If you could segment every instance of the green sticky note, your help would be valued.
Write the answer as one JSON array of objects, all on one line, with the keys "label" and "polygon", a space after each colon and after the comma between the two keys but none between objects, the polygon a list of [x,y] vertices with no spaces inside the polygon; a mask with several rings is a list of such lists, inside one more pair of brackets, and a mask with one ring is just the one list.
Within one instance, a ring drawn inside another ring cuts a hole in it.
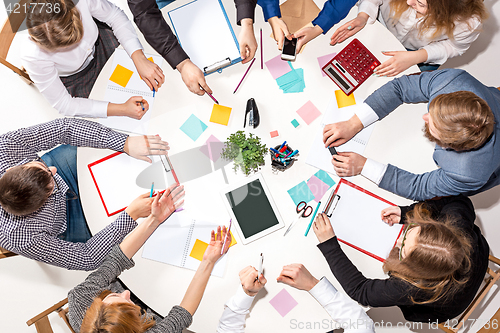
[{"label": "green sticky note", "polygon": [[303,181],[286,192],[290,195],[296,206],[299,202],[304,201],[307,203],[315,198],[314,194],[312,192],[305,181]]},{"label": "green sticky note", "polygon": [[298,121],[295,119],[294,118],[291,122],[291,123],[295,128],[299,126],[300,125]]},{"label": "green sticky note", "polygon": [[329,175],[328,173],[322,170],[317,171],[314,175],[325,183],[330,187],[334,186],[336,183]]}]

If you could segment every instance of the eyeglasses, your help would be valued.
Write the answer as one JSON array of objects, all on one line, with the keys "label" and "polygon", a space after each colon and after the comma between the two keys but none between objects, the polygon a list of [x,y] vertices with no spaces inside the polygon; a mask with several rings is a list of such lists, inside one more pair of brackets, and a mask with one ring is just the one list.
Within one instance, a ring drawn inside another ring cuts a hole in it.
[{"label": "eyeglasses", "polygon": [[403,238],[400,249],[399,250],[399,259],[400,261],[403,259],[402,255],[403,251],[403,247],[404,247],[408,231],[413,227],[417,225],[416,223],[410,223],[406,228],[403,235]]}]

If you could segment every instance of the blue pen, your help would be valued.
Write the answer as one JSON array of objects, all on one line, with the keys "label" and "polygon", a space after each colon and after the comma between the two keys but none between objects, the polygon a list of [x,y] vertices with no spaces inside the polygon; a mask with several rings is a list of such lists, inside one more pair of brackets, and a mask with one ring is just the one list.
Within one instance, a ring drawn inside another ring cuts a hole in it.
[{"label": "blue pen", "polygon": [[155,89],[153,87],[153,97],[155,97]]},{"label": "blue pen", "polygon": [[321,204],[321,201],[319,201],[315,210],[313,214],[310,222],[306,230],[305,235],[306,236],[307,236],[309,231],[311,227],[315,217],[318,211]]},{"label": "blue pen", "polygon": [[152,182],[150,194],[150,199],[153,195],[154,191],[154,182]]},{"label": "blue pen", "polygon": [[278,151],[282,151],[280,150],[285,146],[286,142],[285,140],[278,150]]},{"label": "blue pen", "polygon": [[143,102],[141,100],[140,105],[141,105],[143,112],[145,110]]},{"label": "blue pen", "polygon": [[287,158],[291,157],[295,155],[300,151],[298,150],[296,150],[294,151],[289,153],[284,157]]},{"label": "blue pen", "polygon": [[274,157],[279,157],[279,155],[285,156],[285,154],[281,153],[277,150],[273,148],[269,148],[271,149],[269,150],[277,155]]}]

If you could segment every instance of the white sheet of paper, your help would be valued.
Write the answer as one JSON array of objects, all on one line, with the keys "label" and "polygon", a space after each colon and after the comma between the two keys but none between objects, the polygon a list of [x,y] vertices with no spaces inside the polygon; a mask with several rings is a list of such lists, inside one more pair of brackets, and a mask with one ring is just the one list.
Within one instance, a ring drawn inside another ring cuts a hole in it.
[{"label": "white sheet of paper", "polygon": [[397,239],[403,225],[399,225],[390,226],[381,220],[381,211],[390,205],[370,195],[352,187],[342,182],[337,193],[341,197],[330,219],[333,228],[338,238],[384,259],[387,258]]},{"label": "white sheet of paper", "polygon": [[[323,129],[317,133],[306,159],[306,163],[330,173],[336,175],[336,173],[331,162],[332,156],[328,149],[324,147],[323,138]],[[349,120],[355,113],[356,107],[364,101],[356,96],[356,99],[358,104],[341,108],[338,108],[334,93],[324,114],[322,122],[322,128],[327,124],[329,124]],[[365,149],[367,145],[375,124],[372,124],[355,135],[352,139],[336,148],[337,152],[354,152],[363,155]]]},{"label": "white sheet of paper", "polygon": [[[216,229],[218,225],[208,222],[191,219],[185,209],[184,211],[175,213],[156,229],[154,233],[149,237],[144,246],[142,257],[148,259],[168,264],[193,270],[197,270],[201,262],[189,255],[197,238],[198,239],[208,244],[210,241],[211,231]],[[220,277],[224,276],[225,269],[227,262],[227,253],[217,261],[211,274]]]},{"label": "white sheet of paper", "polygon": [[[111,128],[128,132],[140,134],[148,134],[148,127],[153,109],[154,101],[153,93],[146,84],[140,77],[132,60],[128,55],[125,50],[117,48],[114,53],[110,76],[118,64],[134,72],[125,88],[108,79],[108,83],[104,98],[104,100],[112,103],[116,103],[120,104],[126,102],[130,97],[137,96],[141,96],[149,103],[149,109],[140,120],[122,116],[115,116],[99,119],[99,123]],[[158,66],[162,67],[163,59],[159,56],[145,54],[147,58],[152,57],[154,61]]]},{"label": "white sheet of paper", "polygon": [[204,67],[210,66],[229,57],[231,61],[240,58],[239,48],[228,25],[227,19],[222,9],[218,0],[197,0],[173,10],[168,13],[181,45],[184,50],[189,56],[192,62],[196,65],[203,71]]}]

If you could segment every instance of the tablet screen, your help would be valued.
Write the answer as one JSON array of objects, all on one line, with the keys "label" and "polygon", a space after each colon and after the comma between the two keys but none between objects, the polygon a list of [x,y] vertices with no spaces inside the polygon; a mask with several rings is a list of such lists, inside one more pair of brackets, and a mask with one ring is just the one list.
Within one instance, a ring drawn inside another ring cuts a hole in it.
[{"label": "tablet screen", "polygon": [[272,208],[272,207],[259,179],[258,179],[226,193],[226,197],[242,231],[246,239],[275,225],[279,224],[279,222]]}]

